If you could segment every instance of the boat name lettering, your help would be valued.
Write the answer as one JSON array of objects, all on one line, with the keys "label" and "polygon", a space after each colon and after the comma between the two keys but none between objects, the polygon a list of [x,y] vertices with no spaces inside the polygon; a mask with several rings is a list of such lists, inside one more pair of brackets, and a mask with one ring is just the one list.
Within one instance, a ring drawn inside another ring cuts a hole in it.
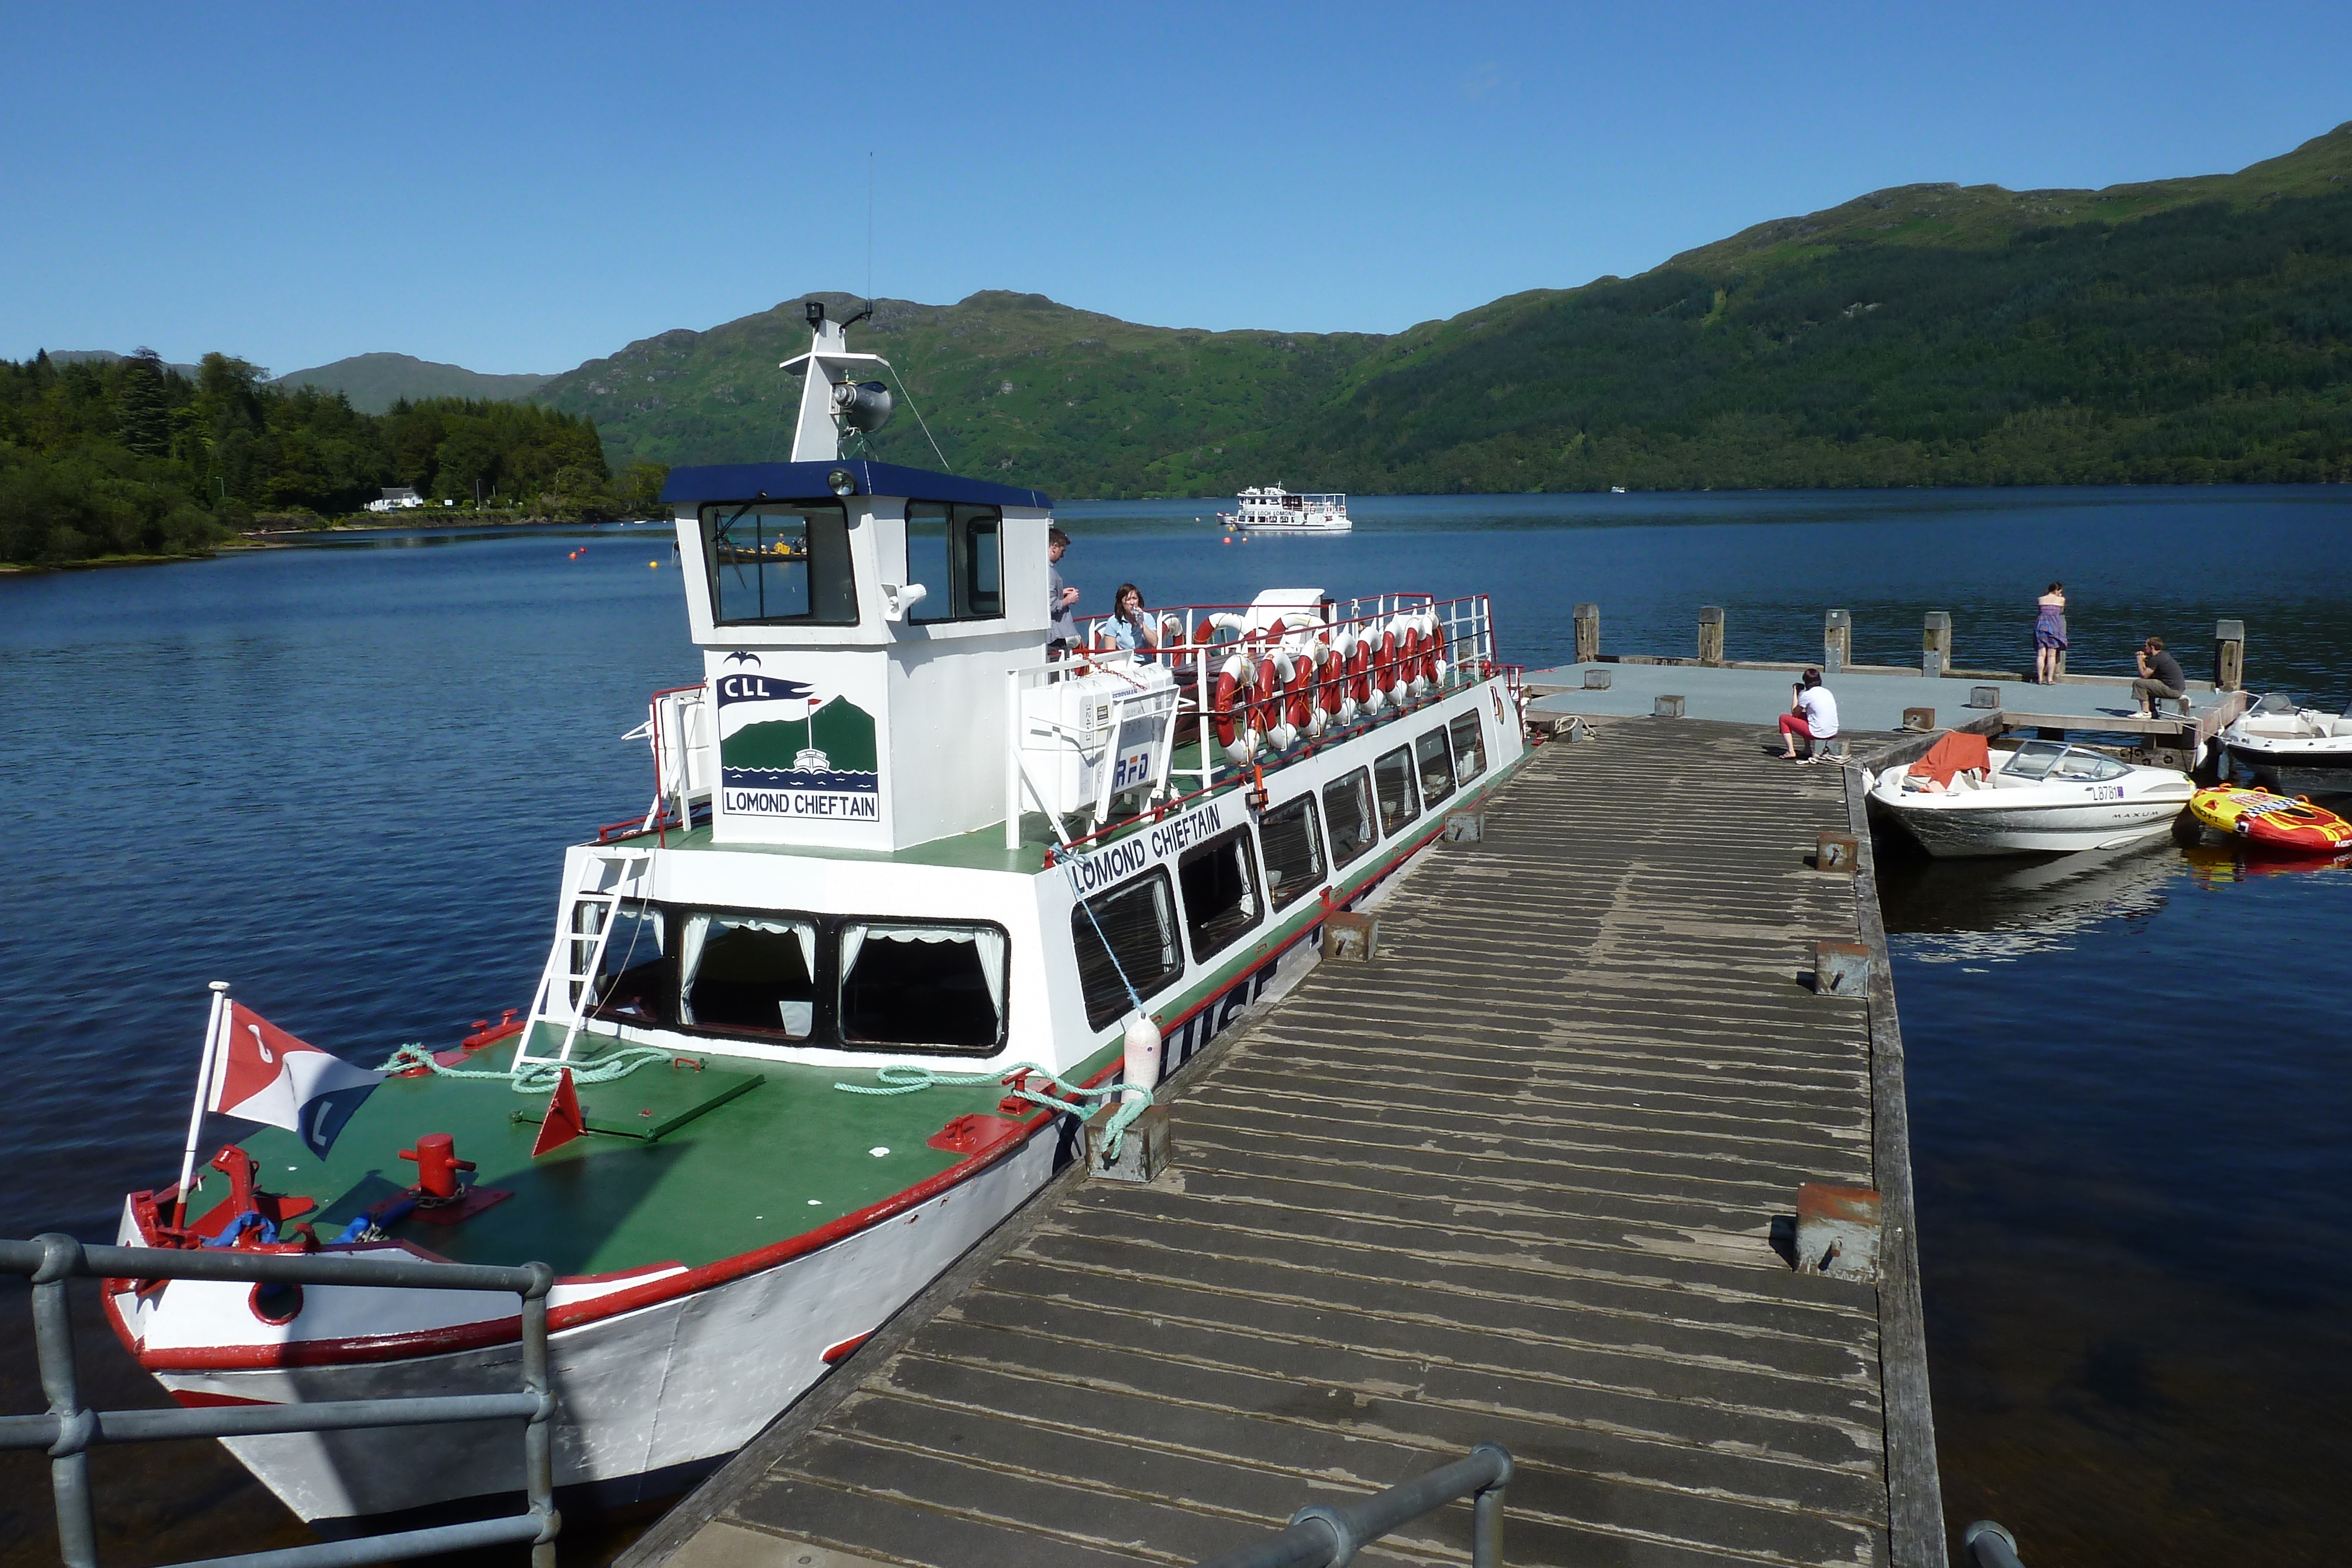
[{"label": "boat name lettering", "polygon": [[768,676],[732,674],[720,676],[717,683],[719,701],[721,706],[739,701],[799,701],[811,699],[813,688],[806,683]]},{"label": "boat name lettering", "polygon": [[877,795],[794,790],[761,790],[736,789],[725,791],[725,810],[731,813],[782,815],[805,818],[879,820]]},{"label": "boat name lettering", "polygon": [[1082,898],[1156,862],[1213,835],[1223,828],[1220,806],[1212,804],[1169,823],[1080,856],[1075,856],[1065,862],[1074,894]]}]

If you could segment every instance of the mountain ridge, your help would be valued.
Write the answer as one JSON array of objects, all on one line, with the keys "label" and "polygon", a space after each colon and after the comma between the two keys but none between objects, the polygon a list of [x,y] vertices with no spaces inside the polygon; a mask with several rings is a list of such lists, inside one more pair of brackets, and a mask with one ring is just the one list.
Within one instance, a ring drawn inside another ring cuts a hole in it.
[{"label": "mountain ridge", "polygon": [[353,356],[278,377],[271,384],[289,389],[305,386],[343,392],[357,412],[383,414],[397,402],[451,397],[478,401],[526,402],[554,376],[551,374],[491,374],[395,352],[379,351]]}]

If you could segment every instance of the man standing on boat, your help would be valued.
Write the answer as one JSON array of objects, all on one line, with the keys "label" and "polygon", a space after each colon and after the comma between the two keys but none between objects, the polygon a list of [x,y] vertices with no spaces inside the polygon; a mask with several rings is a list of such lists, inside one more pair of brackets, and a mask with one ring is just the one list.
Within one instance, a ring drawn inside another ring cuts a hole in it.
[{"label": "man standing on boat", "polygon": [[[1811,740],[1827,740],[1838,734],[1838,716],[1834,698],[1823,684],[1818,668],[1806,668],[1794,693],[1791,710],[1780,717],[1779,724],[1786,760],[1799,759],[1796,740],[1801,736]],[[1814,760],[1814,755],[1809,746],[1805,760]]]},{"label": "man standing on boat", "polygon": [[1047,650],[1049,657],[1059,657],[1067,653],[1076,640],[1075,622],[1070,611],[1080,596],[1078,589],[1066,586],[1057,567],[1070,542],[1066,533],[1056,527],[1049,529],[1048,538],[1049,582],[1049,626]]}]

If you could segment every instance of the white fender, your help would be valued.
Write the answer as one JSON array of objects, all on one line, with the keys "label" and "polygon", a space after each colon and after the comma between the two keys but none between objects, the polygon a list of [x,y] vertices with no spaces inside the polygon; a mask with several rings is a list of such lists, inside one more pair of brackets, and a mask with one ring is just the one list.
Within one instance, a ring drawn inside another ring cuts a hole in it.
[{"label": "white fender", "polygon": [[1126,1085],[1150,1091],[1155,1088],[1160,1081],[1162,1058],[1162,1033],[1148,1015],[1139,1009],[1129,1016],[1123,1034],[1123,1081]]}]

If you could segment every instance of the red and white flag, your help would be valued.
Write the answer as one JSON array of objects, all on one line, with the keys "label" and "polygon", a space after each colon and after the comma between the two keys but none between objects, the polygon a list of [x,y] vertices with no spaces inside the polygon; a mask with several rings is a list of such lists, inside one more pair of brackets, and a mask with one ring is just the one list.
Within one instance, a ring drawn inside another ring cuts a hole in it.
[{"label": "red and white flag", "polygon": [[207,1110],[296,1132],[315,1155],[323,1159],[344,1124],[385,1074],[354,1066],[288,1033],[234,1000],[229,1002],[215,1045]]}]

